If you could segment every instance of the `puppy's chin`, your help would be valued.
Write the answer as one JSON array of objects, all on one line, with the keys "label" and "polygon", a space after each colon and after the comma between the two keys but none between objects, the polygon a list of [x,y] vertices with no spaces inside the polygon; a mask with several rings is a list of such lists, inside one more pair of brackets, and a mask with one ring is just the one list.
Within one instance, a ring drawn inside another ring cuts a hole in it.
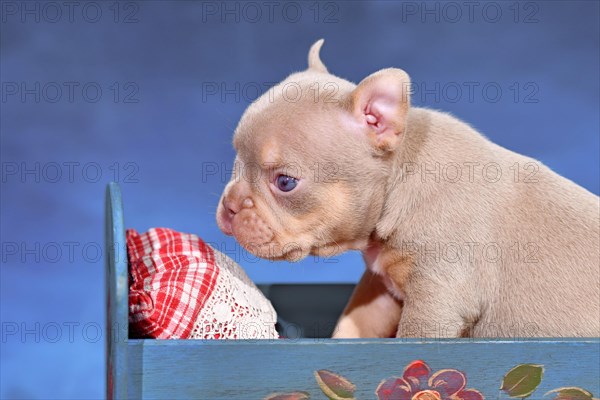
[{"label": "puppy's chin", "polygon": [[283,261],[296,262],[305,258],[310,254],[309,250],[304,248],[296,243],[291,242],[286,244],[281,245],[275,242],[259,244],[243,241],[236,237],[238,241],[247,251],[256,256],[262,258],[274,261]]},{"label": "puppy's chin", "polygon": [[291,242],[281,245],[274,241],[274,242],[259,244],[245,241],[237,236],[236,240],[250,253],[258,257],[274,261],[281,261],[298,262],[310,255],[325,258],[333,257],[350,250],[356,250],[363,251],[367,246],[367,239],[348,242],[321,244],[316,243],[311,245],[307,244],[301,245],[295,242]]},{"label": "puppy's chin", "polygon": [[298,262],[310,255],[325,258],[333,257],[343,253],[349,250],[364,250],[367,244],[366,240],[360,241],[320,244],[316,243],[310,244],[305,243],[301,244],[296,242],[288,242],[281,245],[275,241],[270,243],[260,244],[245,242],[236,237],[239,243],[248,251],[252,254],[258,257],[274,261],[281,261]]}]

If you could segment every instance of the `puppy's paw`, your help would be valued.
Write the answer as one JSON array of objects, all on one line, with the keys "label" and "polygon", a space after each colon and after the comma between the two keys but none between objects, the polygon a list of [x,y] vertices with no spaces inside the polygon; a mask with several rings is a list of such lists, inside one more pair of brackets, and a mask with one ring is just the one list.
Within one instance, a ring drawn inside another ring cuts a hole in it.
[{"label": "puppy's paw", "polygon": [[352,320],[348,319],[342,319],[338,324],[334,330],[332,335],[332,339],[346,339],[361,338],[360,330],[356,324]]}]

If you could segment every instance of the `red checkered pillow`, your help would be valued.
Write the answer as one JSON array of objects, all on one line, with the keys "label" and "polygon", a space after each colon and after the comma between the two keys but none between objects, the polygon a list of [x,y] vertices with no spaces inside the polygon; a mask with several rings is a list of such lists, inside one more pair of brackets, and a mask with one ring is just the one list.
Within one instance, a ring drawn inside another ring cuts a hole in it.
[{"label": "red checkered pillow", "polygon": [[182,233],[164,228],[154,228],[143,234],[131,229],[126,232],[130,276],[129,289],[129,317],[130,331],[134,337],[167,339],[202,338],[206,339],[235,338],[270,338],[277,337],[274,327],[276,316],[272,307],[237,264],[221,253],[215,250],[195,235]]}]

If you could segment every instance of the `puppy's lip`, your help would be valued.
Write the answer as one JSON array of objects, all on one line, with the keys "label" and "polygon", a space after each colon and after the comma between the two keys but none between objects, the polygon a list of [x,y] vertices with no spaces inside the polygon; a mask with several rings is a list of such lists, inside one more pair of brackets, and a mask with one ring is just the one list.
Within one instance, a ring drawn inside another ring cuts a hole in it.
[{"label": "puppy's lip", "polygon": [[221,228],[222,232],[226,235],[231,236],[233,236],[233,231],[231,225],[231,223],[226,223],[226,225],[222,227]]},{"label": "puppy's lip", "polygon": [[229,236],[233,236],[232,219],[223,214],[226,212],[221,206],[218,213],[217,214],[217,224],[221,231],[225,234]]}]

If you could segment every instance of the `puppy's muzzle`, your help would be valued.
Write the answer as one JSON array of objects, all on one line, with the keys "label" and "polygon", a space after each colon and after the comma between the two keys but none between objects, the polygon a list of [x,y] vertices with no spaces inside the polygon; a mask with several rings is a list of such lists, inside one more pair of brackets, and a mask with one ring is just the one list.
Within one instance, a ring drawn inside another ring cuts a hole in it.
[{"label": "puppy's muzzle", "polygon": [[257,246],[268,243],[273,239],[273,232],[266,222],[257,213],[252,199],[246,197],[242,202],[236,201],[232,201],[228,196],[224,196],[222,202],[218,216],[218,222],[220,227],[225,234],[234,236],[243,246],[248,247]]}]

